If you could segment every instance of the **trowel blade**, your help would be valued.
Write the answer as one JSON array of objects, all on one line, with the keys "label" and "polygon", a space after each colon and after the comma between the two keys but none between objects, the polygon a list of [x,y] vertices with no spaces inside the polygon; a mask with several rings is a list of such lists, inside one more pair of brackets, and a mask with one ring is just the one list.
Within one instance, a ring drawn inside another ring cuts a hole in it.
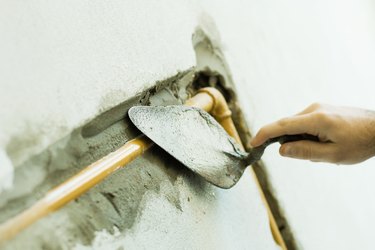
[{"label": "trowel blade", "polygon": [[132,107],[128,113],[131,120],[138,129],[158,145],[194,172],[201,176],[209,182],[221,188],[230,188],[239,180],[247,166],[245,158],[247,154],[241,150],[237,143],[232,139],[215,119],[209,114],[201,109],[177,105],[171,106],[140,106]]}]

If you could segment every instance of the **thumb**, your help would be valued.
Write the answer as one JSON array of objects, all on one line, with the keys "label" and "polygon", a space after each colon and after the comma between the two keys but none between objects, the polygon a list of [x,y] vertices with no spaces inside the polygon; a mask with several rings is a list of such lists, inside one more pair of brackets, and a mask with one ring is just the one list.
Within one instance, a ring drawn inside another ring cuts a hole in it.
[{"label": "thumb", "polygon": [[317,161],[334,162],[334,147],[333,143],[317,142],[306,140],[290,142],[281,145],[279,151],[282,156],[306,160]]}]

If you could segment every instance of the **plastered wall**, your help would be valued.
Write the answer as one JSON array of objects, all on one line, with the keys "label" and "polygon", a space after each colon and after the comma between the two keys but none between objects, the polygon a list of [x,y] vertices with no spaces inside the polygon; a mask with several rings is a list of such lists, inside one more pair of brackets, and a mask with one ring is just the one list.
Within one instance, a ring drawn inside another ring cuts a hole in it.
[{"label": "plastered wall", "polygon": [[[141,104],[148,105],[181,104],[188,96],[187,88],[193,80],[196,68],[195,33],[207,26],[214,28],[209,16],[203,13],[196,3],[184,1],[142,2],[123,1],[107,2],[92,1],[88,2],[21,2],[5,1],[0,4],[0,31],[2,35],[0,42],[0,75],[1,93],[0,103],[1,121],[0,125],[1,165],[0,222],[4,221],[30,206],[50,189],[139,134],[125,117],[128,107]],[[60,210],[37,222],[1,247],[5,249],[246,249],[277,249],[269,228],[267,214],[251,175],[247,173],[236,187],[230,190],[222,190],[214,187],[189,171],[160,149],[155,147],[136,160]],[[220,66],[220,60],[207,60]],[[212,36],[213,41],[219,40],[219,36]],[[214,52],[207,47],[208,54]]]},{"label": "plastered wall", "polygon": [[[375,52],[374,6],[371,1],[315,1],[310,3],[298,1],[206,1],[201,2],[175,1],[115,1],[111,2],[87,1],[22,2],[4,1],[0,2],[0,115],[0,187],[0,221],[4,220],[30,205],[48,190],[86,165],[108,153],[138,133],[123,119],[126,108],[149,99],[148,89],[160,84],[166,87],[154,100],[156,104],[179,103],[188,96],[185,91],[197,65],[193,35],[198,27],[206,31],[211,41],[219,47],[227,64],[226,68],[207,58],[198,62],[198,69],[208,69],[205,64],[230,73],[249,127],[254,133],[264,124],[299,111],[312,102],[320,101],[334,104],[359,106],[374,109]],[[167,249],[277,249],[272,239],[265,210],[251,176],[246,175],[234,189],[225,191],[214,188],[189,172],[160,150],[153,149],[76,201],[34,225],[3,248],[8,249],[39,249],[43,247],[55,249],[122,249]],[[266,152],[263,162],[273,193],[287,222],[295,246],[302,249],[373,249],[372,226],[375,219],[374,180],[374,160],[350,167],[305,162],[281,158],[275,145]]]}]

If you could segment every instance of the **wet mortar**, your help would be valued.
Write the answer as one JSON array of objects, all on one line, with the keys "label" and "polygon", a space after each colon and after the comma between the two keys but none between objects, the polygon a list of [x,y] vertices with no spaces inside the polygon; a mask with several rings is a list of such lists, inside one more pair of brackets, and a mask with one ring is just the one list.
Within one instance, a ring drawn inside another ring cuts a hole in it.
[{"label": "wet mortar", "polygon": [[[124,233],[132,228],[143,209],[142,204],[143,197],[150,192],[155,192],[164,197],[179,210],[182,211],[179,189],[175,187],[177,178],[183,178],[194,184],[197,196],[205,196],[212,186],[186,168],[163,150],[155,146],[143,155],[116,172],[75,200],[32,225],[6,244],[2,249],[70,249],[78,243],[89,245],[95,236],[96,231],[104,229],[112,233],[114,226]],[[46,151],[33,157],[20,166],[16,168],[15,179],[16,190],[2,193],[0,197],[0,223],[29,207],[51,189],[78,172],[84,167],[97,160],[119,147],[140,133],[130,122],[126,115],[128,108],[135,105],[155,103],[161,99],[167,103],[179,104],[183,98],[188,96],[179,97],[179,93],[186,93],[175,86],[173,91],[168,88],[171,84],[186,86],[186,82],[178,82],[178,79],[191,82],[193,75],[191,70],[162,83],[157,91],[151,89],[152,95],[144,93],[128,101],[96,118],[83,128],[78,128],[69,136],[57,142]],[[163,193],[159,190],[163,184]]]},{"label": "wet mortar", "polygon": [[247,165],[246,157],[247,153],[241,151],[239,146],[226,132],[216,120],[205,111],[195,108],[178,105],[169,105],[171,106],[142,107],[135,107],[129,110],[129,115],[132,121],[144,134],[190,169],[218,187],[229,188],[236,184],[242,175]]},{"label": "wet mortar", "polygon": [[[135,105],[180,104],[200,87],[211,86],[216,87],[223,92],[233,113],[234,121],[243,142],[249,142],[250,134],[236,99],[229,71],[218,45],[213,44],[203,30],[198,29],[193,36],[193,43],[197,56],[197,67],[178,74],[170,79],[156,83],[155,87],[142,93],[95,118],[82,128],[78,128],[70,135],[54,144],[49,149],[17,166],[15,174],[15,189],[0,194],[0,223],[33,204],[36,200],[44,195],[47,191],[79,171],[84,167],[114,150],[139,133],[124,116],[128,108]],[[142,197],[149,192],[159,192],[161,185],[167,183],[167,192],[161,193],[178,209],[182,209],[179,191],[175,186],[177,179],[182,177],[194,189],[196,197],[206,198],[207,193],[212,193],[213,187],[201,178],[185,168],[160,148],[154,147],[123,169],[110,176],[104,181],[64,207],[32,225],[3,247],[3,249],[71,249],[78,243],[90,246],[96,232],[104,229],[113,234],[114,227],[125,233],[133,227],[143,208]],[[264,169],[257,163],[256,171],[276,219],[289,248],[293,249],[293,237],[273,195]],[[18,143],[13,143],[7,150],[10,155]],[[194,84],[189,85],[195,75]],[[163,96],[156,97],[158,93],[163,93]]]}]

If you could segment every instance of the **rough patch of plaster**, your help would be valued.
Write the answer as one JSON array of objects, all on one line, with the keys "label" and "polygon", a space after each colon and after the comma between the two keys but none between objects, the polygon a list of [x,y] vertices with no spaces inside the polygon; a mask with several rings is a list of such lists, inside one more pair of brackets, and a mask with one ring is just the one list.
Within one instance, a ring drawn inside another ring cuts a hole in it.
[{"label": "rough patch of plaster", "polygon": [[[10,200],[35,192],[34,189],[43,184],[45,177],[49,174],[57,170],[64,171],[72,167],[71,174],[81,168],[85,164],[87,165],[105,154],[112,151],[137,132],[124,118],[128,109],[133,106],[141,104],[145,105],[153,103],[158,104],[157,101],[172,104],[180,104],[182,100],[186,99],[186,91],[182,91],[193,81],[194,71],[190,69],[158,83],[153,87],[114,107],[95,118],[82,127],[75,130],[69,135],[59,140],[42,153],[32,157],[17,167],[15,171],[14,184],[16,188],[2,191],[0,202],[0,207]],[[11,181],[10,177],[13,173],[13,166],[9,164],[9,175],[4,175],[4,180]],[[6,153],[4,153],[2,159],[7,163]],[[112,143],[101,145],[102,140]],[[7,165],[1,165],[5,169]],[[9,188],[13,184],[10,181]]]},{"label": "rough patch of plaster", "polygon": [[221,39],[216,26],[212,19],[207,15],[202,15],[200,18],[200,25],[194,34],[193,39],[193,45],[196,52],[196,69],[198,72],[202,72],[196,80],[193,87],[196,89],[202,87],[209,86],[217,88],[222,92],[225,97],[232,112],[232,116],[234,117],[234,122],[243,143],[245,143],[245,148],[249,149],[247,143],[251,137],[247,122],[241,109],[236,92],[236,85],[233,80],[230,69],[223,54],[223,50],[226,46],[221,43]]},{"label": "rough patch of plaster", "polygon": [[[137,250],[139,245],[145,244],[149,247],[159,246],[161,239],[169,238],[164,244],[171,244],[180,249],[214,248],[271,249],[277,248],[272,239],[267,221],[267,214],[261,202],[256,186],[248,174],[231,190],[219,190],[190,172],[161,149],[153,148],[144,155],[114,174],[82,196],[58,211],[39,221],[18,235],[16,239],[8,243],[5,249],[70,249],[74,246],[89,246],[104,239],[119,239],[123,237],[128,240],[125,245],[126,250],[131,246]],[[59,141],[51,146],[52,140],[48,140],[48,147],[39,153],[27,154],[26,160],[17,167],[15,179],[21,183],[24,179],[22,173],[31,161],[40,162],[36,164],[40,169],[40,178],[35,178],[35,183],[28,184],[29,188],[15,196],[5,192],[0,198],[7,197],[8,202],[0,208],[0,222],[18,213],[30,205],[53,186],[73,175],[83,167],[107,154],[138,134],[125,117],[126,107],[139,104],[180,103],[189,96],[184,88],[176,89],[176,86],[187,86],[179,82],[162,89],[146,90],[147,86],[154,85],[156,80],[161,79],[160,74],[178,75],[178,70],[186,70],[192,66],[191,57],[193,53],[190,42],[191,32],[191,21],[184,19],[191,12],[179,11],[180,2],[171,3],[164,6],[168,12],[183,18],[174,32],[169,29],[165,32],[180,40],[175,40],[171,45],[167,39],[143,48],[155,49],[159,53],[134,53],[138,56],[147,55],[134,64],[135,71],[126,66],[115,72],[121,79],[111,77],[103,79],[100,74],[111,71],[114,65],[124,65],[120,62],[104,60],[105,65],[100,64],[89,71],[94,77],[84,80],[85,85],[112,87],[105,95],[100,89],[89,89],[90,93],[102,97],[103,103],[87,103],[96,113],[84,120],[80,108],[80,100],[76,90],[72,93],[63,88],[58,89],[58,99],[66,101],[64,96],[73,96],[72,105],[63,105],[60,110],[68,109],[73,115],[67,120],[70,125],[78,120],[85,127],[69,126],[65,142]],[[173,61],[164,61],[164,53],[157,44],[167,44],[172,46],[167,55],[173,55]],[[104,34],[107,39],[124,30],[128,36],[128,29],[122,27],[113,34]],[[82,50],[78,49],[79,58],[90,58],[98,53],[80,54]],[[58,129],[49,123],[43,136],[51,139],[48,135],[57,131],[48,131],[48,126]],[[116,54],[110,53],[110,58],[128,58],[121,53]],[[157,58],[157,64],[148,65],[150,58]],[[121,43],[117,48],[119,52],[128,47]],[[122,91],[123,83],[132,90],[128,92]],[[142,29],[148,36],[156,33]],[[115,243],[111,244],[107,240],[108,248],[116,247]],[[158,93],[163,93],[163,97],[151,97]],[[95,66],[90,64],[80,62],[80,65]],[[89,121],[94,115],[99,115],[96,119]],[[112,47],[113,43],[103,43],[103,47],[108,44]],[[72,79],[61,78],[68,83]],[[168,10],[175,5],[174,12]],[[164,38],[160,33],[156,32],[158,37]],[[128,103],[120,103],[126,98]],[[186,246],[181,246],[181,242],[186,242]],[[128,17],[121,12],[121,17]],[[105,51],[102,46],[100,52]],[[159,59],[165,64],[160,64]]]},{"label": "rough patch of plaster", "polygon": [[110,249],[108,248],[114,249],[121,250],[119,249],[124,249],[120,237],[121,235],[119,230],[117,227],[113,227],[113,234],[109,233],[107,230],[103,230],[95,232],[95,238],[91,245],[90,246],[86,246],[81,244],[78,244],[71,249],[75,250],[93,250]]},{"label": "rough patch of plaster", "polygon": [[[240,181],[239,185],[230,190],[222,190],[206,184],[199,186],[191,185],[191,180],[180,175],[175,182],[175,188],[179,190],[180,194],[181,209],[176,209],[173,204],[168,201],[164,194],[169,192],[169,182],[161,182],[160,193],[150,191],[145,194],[142,201],[144,210],[137,215],[137,224],[132,228],[123,232],[114,232],[102,231],[98,233],[92,243],[88,245],[80,244],[75,245],[75,250],[96,249],[94,250],[117,249],[278,249],[272,241],[272,237],[268,232],[268,223],[262,223],[267,217],[265,212],[256,211],[256,217],[243,208],[254,208],[260,205],[260,198],[250,199],[257,191],[255,185]],[[238,195],[240,190],[247,190],[249,196],[240,198]],[[251,178],[248,172],[244,178]],[[225,204],[220,201],[226,200]],[[257,234],[257,238],[252,237]]]},{"label": "rough patch of plaster", "polygon": [[[28,249],[38,249],[42,246],[68,248],[75,242],[90,243],[97,230],[105,229],[112,231],[114,225],[121,230],[130,229],[135,222],[138,212],[143,210],[141,202],[145,192],[152,190],[159,192],[159,183],[166,180],[170,181],[169,193],[164,196],[179,210],[179,193],[172,187],[176,177],[187,170],[176,170],[168,165],[177,165],[177,161],[168,156],[161,150],[156,148],[128,165],[126,169],[117,172],[95,187],[87,193],[65,207],[33,225],[18,236],[16,240],[10,242],[4,249],[24,248],[26,243]],[[183,90],[193,79],[194,75],[192,69],[164,81],[160,82],[154,87],[127,101],[102,114],[83,127],[77,129],[70,135],[57,142],[42,153],[33,157],[17,168],[15,174],[15,188],[1,193],[0,216],[1,222],[27,208],[50,189],[76,173],[83,167],[107,154],[139,134],[126,117],[128,107],[141,104],[157,102],[161,100],[171,104],[179,104],[186,94]],[[64,235],[55,239],[57,233],[54,227],[59,228],[59,234]]]},{"label": "rough patch of plaster", "polygon": [[[113,234],[106,231],[98,232],[92,244],[87,246],[81,244],[77,244],[74,249],[77,250],[94,249],[99,250],[111,248],[130,249],[173,249],[193,249],[196,243],[183,240],[177,231],[178,229],[174,232],[166,229],[174,226],[173,225],[182,223],[185,225],[185,229],[197,226],[201,228],[205,226],[206,235],[197,235],[196,241],[210,234],[209,227],[201,222],[210,210],[209,204],[216,199],[215,194],[216,190],[208,185],[200,192],[188,185],[187,180],[182,177],[178,177],[176,181],[176,189],[180,190],[180,209],[177,209],[168,199],[164,194],[168,193],[170,188],[168,182],[162,182],[160,186],[160,192],[157,193],[151,190],[144,194],[141,204],[144,209],[138,215],[136,219],[138,223],[132,228],[121,234],[115,229]],[[191,234],[195,234],[193,229],[188,231],[185,236],[191,238]],[[165,212],[159,214],[160,209]],[[206,242],[206,246],[210,246],[210,243]],[[203,244],[201,248],[206,248]],[[163,240],[167,238],[170,240]]]},{"label": "rough patch of plaster", "polygon": [[[0,194],[3,190],[8,189],[10,189],[13,183],[13,166],[10,160],[5,151],[0,149]],[[1,203],[0,205],[1,207]]]}]

